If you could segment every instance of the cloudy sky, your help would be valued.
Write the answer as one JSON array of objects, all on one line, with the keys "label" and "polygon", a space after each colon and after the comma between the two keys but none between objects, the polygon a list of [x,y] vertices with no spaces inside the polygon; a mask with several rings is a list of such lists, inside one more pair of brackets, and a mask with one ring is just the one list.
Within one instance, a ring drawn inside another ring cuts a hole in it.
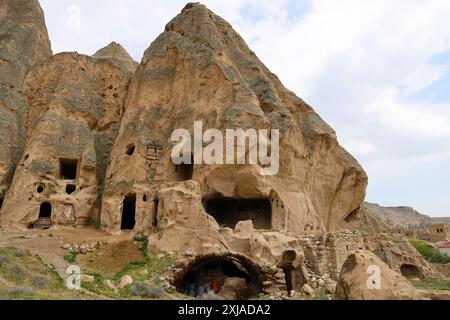
[{"label": "cloudy sky", "polygon": [[[369,174],[368,201],[388,206],[406,205],[433,216],[450,216],[450,0],[281,0],[274,1],[240,0],[202,1],[211,9],[231,23],[268,67],[277,74],[286,86],[309,103],[337,132],[340,143],[358,159]],[[45,13],[54,52],[69,51],[91,54],[112,41],[120,42],[138,62],[143,52],[164,28],[165,24],[185,7],[186,1],[142,0],[39,0]]]}]

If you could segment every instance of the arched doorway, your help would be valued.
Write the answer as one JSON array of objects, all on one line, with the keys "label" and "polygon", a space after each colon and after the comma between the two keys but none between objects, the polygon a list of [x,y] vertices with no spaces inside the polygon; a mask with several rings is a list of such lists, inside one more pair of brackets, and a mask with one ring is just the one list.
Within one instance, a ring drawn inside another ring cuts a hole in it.
[{"label": "arched doorway", "polygon": [[245,300],[258,295],[261,292],[264,279],[261,269],[248,258],[235,254],[231,254],[217,255],[213,254],[198,257],[189,263],[177,277],[174,284],[178,292],[200,299],[211,294],[226,300]]},{"label": "arched doorway", "polygon": [[39,215],[39,219],[46,219],[51,218],[52,209],[52,205],[49,202],[45,202],[40,205]]}]

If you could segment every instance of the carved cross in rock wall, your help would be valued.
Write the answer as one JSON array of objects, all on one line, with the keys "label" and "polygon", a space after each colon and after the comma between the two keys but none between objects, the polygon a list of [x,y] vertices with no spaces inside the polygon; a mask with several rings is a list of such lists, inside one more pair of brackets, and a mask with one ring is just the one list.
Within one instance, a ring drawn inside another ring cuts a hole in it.
[{"label": "carved cross in rock wall", "polygon": [[151,143],[147,145],[146,154],[146,160],[148,165],[150,166],[152,165],[154,161],[158,161],[160,158],[163,152],[163,149],[161,145]]}]

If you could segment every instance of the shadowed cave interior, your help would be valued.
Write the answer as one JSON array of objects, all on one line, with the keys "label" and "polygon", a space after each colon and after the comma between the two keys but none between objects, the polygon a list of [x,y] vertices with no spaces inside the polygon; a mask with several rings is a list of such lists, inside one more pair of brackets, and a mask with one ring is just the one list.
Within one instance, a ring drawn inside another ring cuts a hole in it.
[{"label": "shadowed cave interior", "polygon": [[259,294],[261,290],[260,276],[259,271],[248,263],[244,263],[233,257],[221,256],[200,257],[193,263],[187,267],[184,273],[176,284],[178,292],[197,298],[203,298],[206,296],[227,299],[235,299],[244,300],[255,296]]},{"label": "shadowed cave interior", "polygon": [[254,229],[271,229],[272,225],[271,221],[272,219],[272,207],[269,199],[250,199],[228,198],[216,198],[212,199],[207,199],[202,202],[207,213],[214,217],[218,224],[225,227],[234,228],[239,221],[253,220]]}]

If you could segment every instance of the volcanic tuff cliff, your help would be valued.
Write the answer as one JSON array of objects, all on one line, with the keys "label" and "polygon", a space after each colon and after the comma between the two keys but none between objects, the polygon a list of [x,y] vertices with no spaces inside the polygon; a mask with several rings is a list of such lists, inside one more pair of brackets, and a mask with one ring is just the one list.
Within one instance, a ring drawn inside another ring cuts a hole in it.
[{"label": "volcanic tuff cliff", "polygon": [[23,82],[26,72],[31,66],[48,58],[52,55],[49,39],[44,21],[44,14],[37,1],[21,0],[1,0],[0,5],[0,201],[4,198],[12,179],[15,168],[23,152],[24,142],[23,118],[28,106],[21,93]]},{"label": "volcanic tuff cliff", "polygon": [[[120,229],[120,205],[127,194],[139,192],[149,199],[159,199],[158,190],[165,189],[164,183],[180,181],[175,167],[170,160],[170,135],[175,128],[186,128],[192,132],[194,120],[202,120],[204,128],[217,128],[221,130],[228,128],[276,128],[281,130],[280,153],[280,170],[277,176],[261,176],[256,166],[195,165],[193,169],[193,180],[199,184],[197,202],[220,198],[233,199],[277,199],[283,209],[273,213],[272,227],[292,234],[311,233],[321,233],[349,226],[364,198],[367,178],[363,170],[352,156],[339,146],[334,131],[304,102],[283,86],[277,77],[266,68],[229,24],[202,5],[190,4],[166,26],[166,30],[151,45],[132,79],[118,136],[112,155],[107,177],[102,209],[103,225],[113,232]],[[144,204],[138,196],[138,202],[143,206],[137,212],[138,230],[146,232],[151,224],[146,218],[148,212],[155,211],[150,203]],[[150,165],[145,155],[156,146],[161,147],[161,154]],[[136,148],[136,152],[131,158],[125,151],[131,146]],[[195,221],[187,220],[179,223],[190,225]],[[162,219],[165,213],[159,212]]]},{"label": "volcanic tuff cliff", "polygon": [[[306,233],[319,234],[343,228],[355,228],[358,224],[358,210],[364,199],[367,182],[367,176],[356,160],[338,144],[335,133],[306,103],[285,88],[276,76],[269,71],[227,22],[199,4],[189,4],[166,26],[166,30],[152,43],[138,66],[120,45],[113,43],[91,57],[74,53],[61,53],[52,57],[41,11],[36,1],[21,1],[19,7],[27,5],[32,15],[29,40],[22,44],[20,61],[14,60],[24,77],[22,114],[28,110],[21,120],[26,132],[9,134],[9,139],[21,139],[26,142],[25,152],[13,152],[9,149],[1,154],[10,158],[4,176],[14,168],[16,153],[22,156],[2,209],[0,219],[5,225],[30,226],[39,218],[43,203],[50,208],[52,224],[84,224],[99,218],[97,211],[101,210],[102,227],[117,233],[123,226],[123,211],[131,207],[135,212],[134,233],[159,234],[160,240],[170,236],[173,224],[189,228],[199,223],[217,244],[224,235],[218,235],[220,219],[217,209],[222,201],[231,208],[243,203],[247,211],[270,212],[272,216],[255,219],[261,226],[276,229],[293,236]],[[185,128],[192,131],[195,120],[203,120],[203,128],[216,128],[222,131],[231,128],[280,129],[280,170],[276,176],[261,176],[256,165],[196,165],[190,168],[175,166],[170,160],[171,134],[174,129]],[[195,210],[182,221],[173,214],[178,210]],[[0,17],[15,17],[13,9],[3,5]],[[171,210],[169,202],[178,196],[181,205]],[[37,51],[25,62],[21,61],[33,50]],[[7,141],[1,145],[11,147],[11,143]],[[22,88],[22,81],[14,84]],[[18,49],[9,49],[9,55]]]}]

